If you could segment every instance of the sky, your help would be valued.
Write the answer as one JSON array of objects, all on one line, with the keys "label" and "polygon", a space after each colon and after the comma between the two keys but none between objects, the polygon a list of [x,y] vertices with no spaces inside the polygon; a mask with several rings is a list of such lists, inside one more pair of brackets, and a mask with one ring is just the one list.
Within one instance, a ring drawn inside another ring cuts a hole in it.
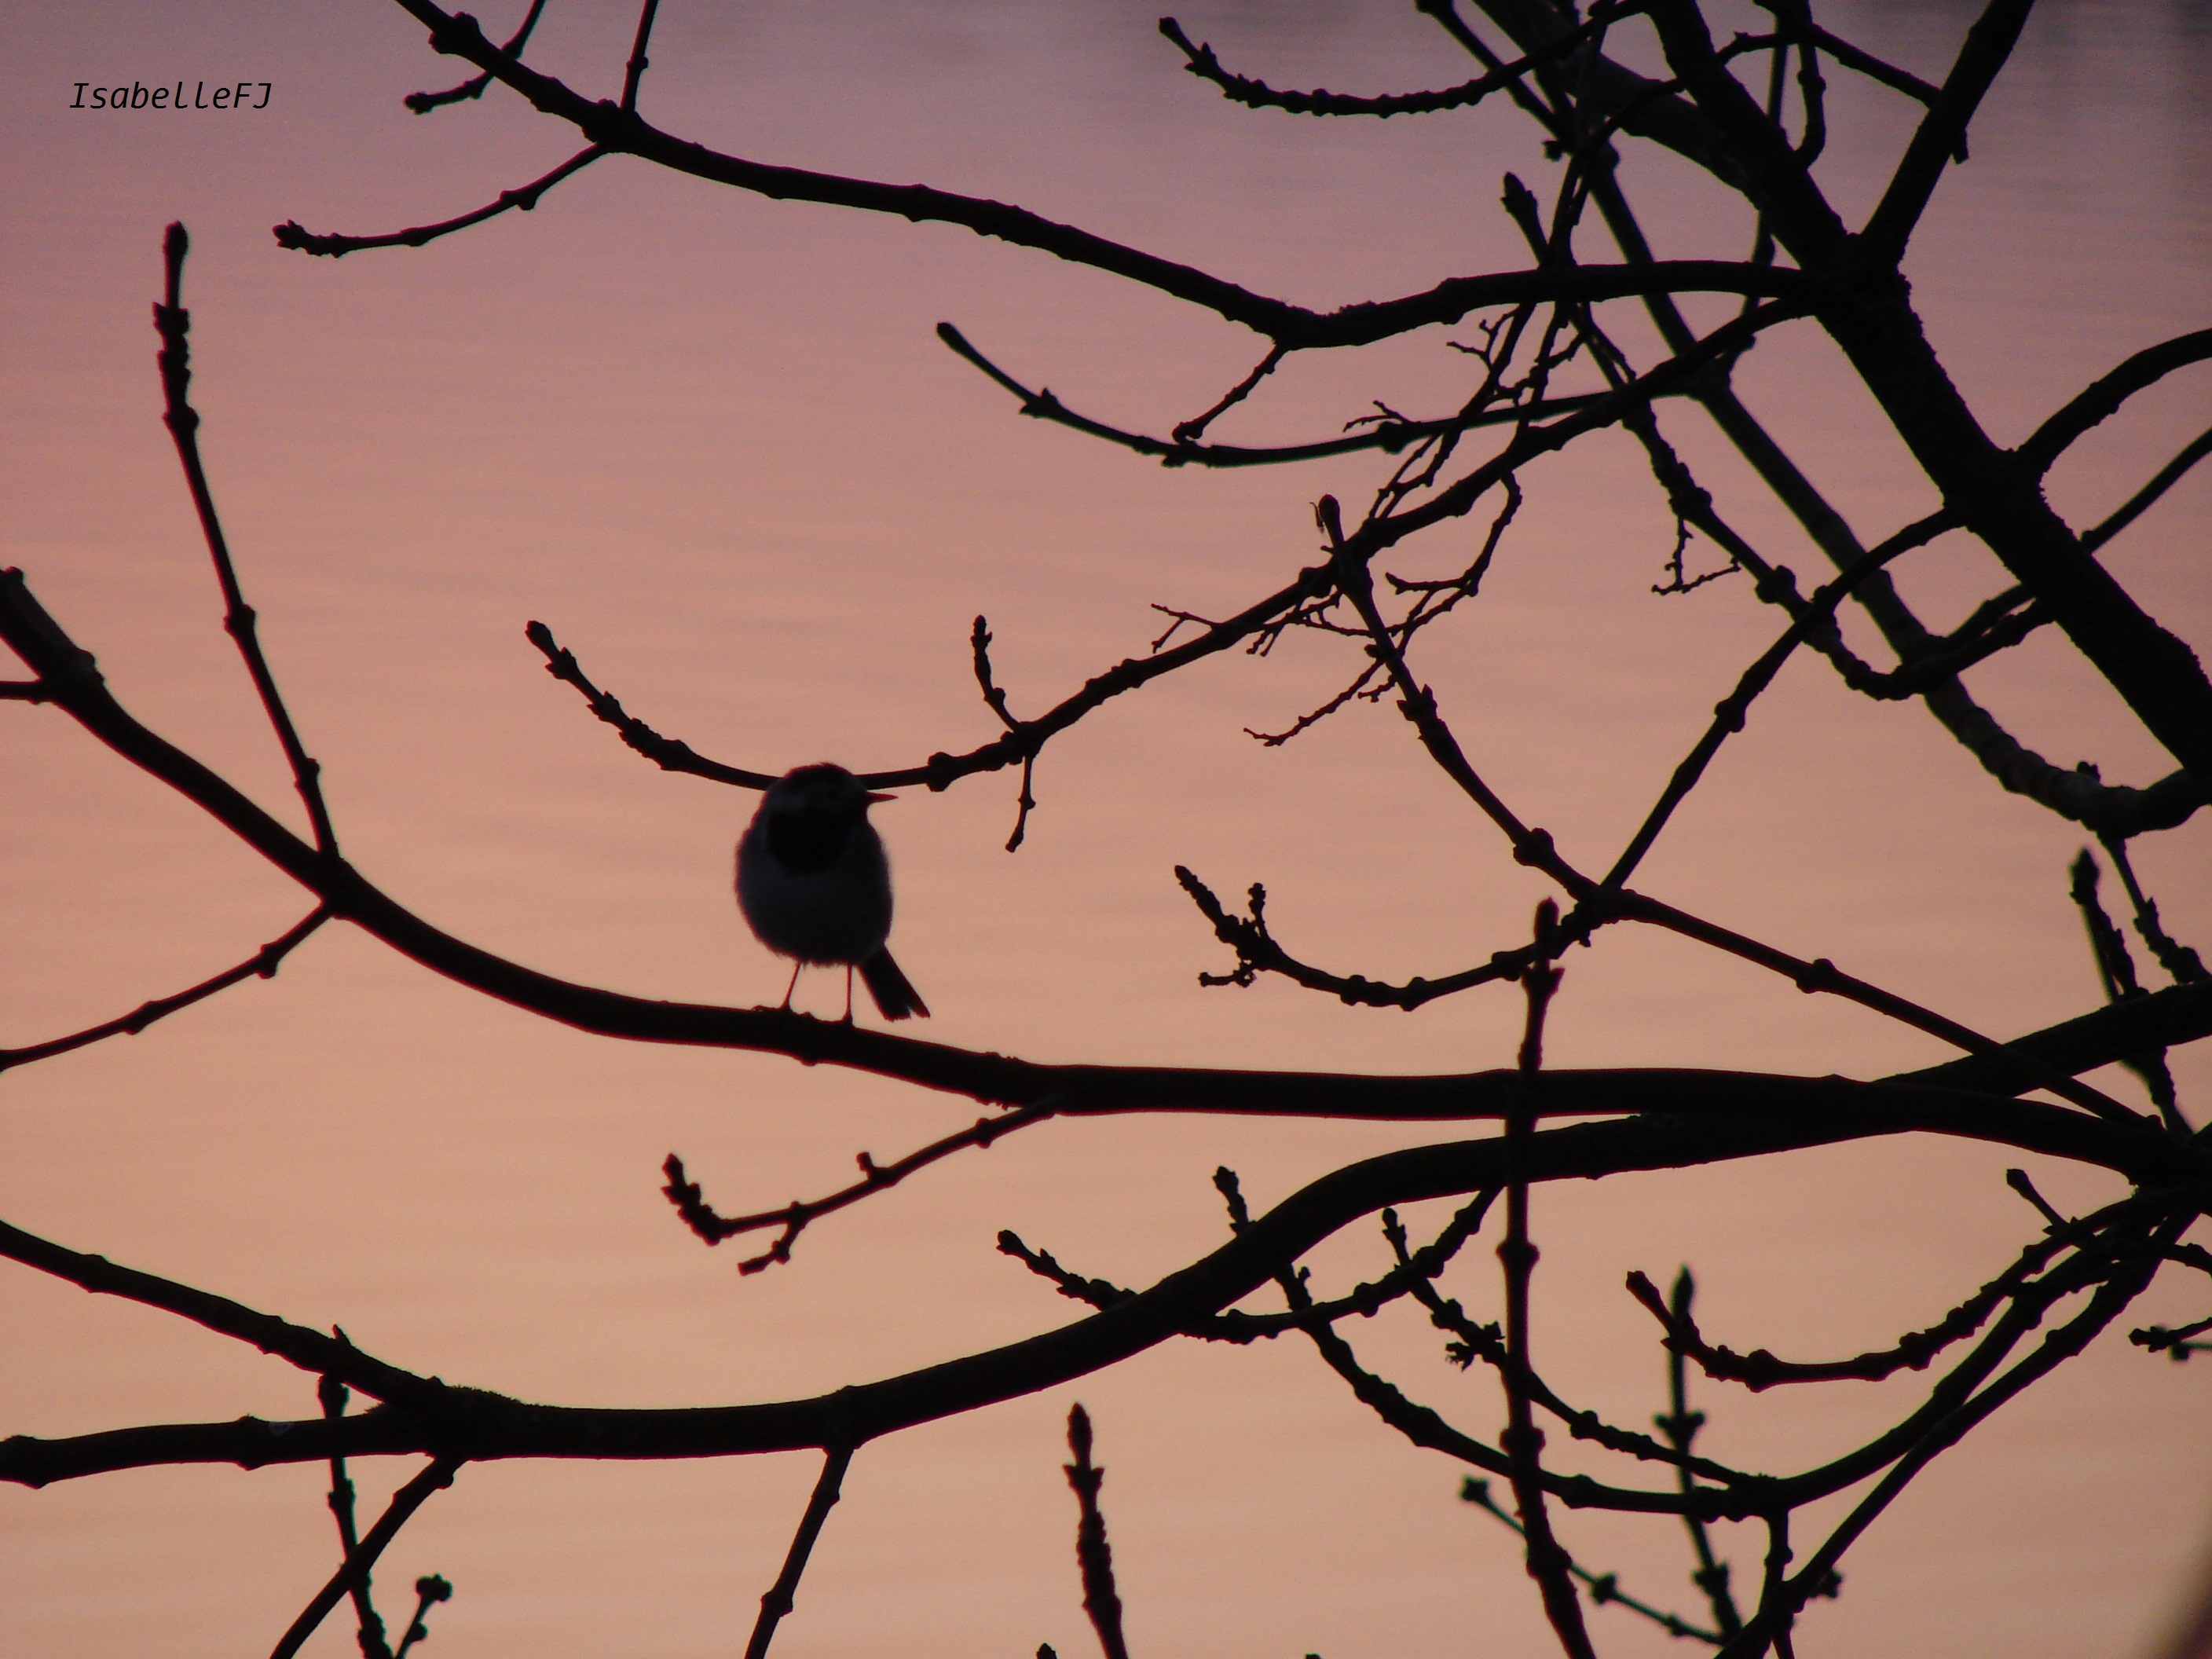
[{"label": "sky", "polygon": [[[404,903],[461,938],[548,971],[642,996],[773,1003],[787,969],[746,933],[729,894],[730,848],[755,802],[624,748],[544,672],[522,629],[535,619],[635,713],[708,755],[766,772],[835,758],[860,770],[986,741],[996,726],[969,672],[969,628],[986,615],[1018,714],[1056,702],[1166,625],[1154,605],[1219,615],[1316,557],[1313,501],[1365,499],[1371,459],[1235,472],[1170,470],[1020,415],[934,337],[947,319],[1027,384],[1153,433],[1205,408],[1257,359],[1254,337],[1095,271],[967,233],[723,190],[617,158],[574,177],[534,210],[422,247],[324,260],[280,249],[270,227],[365,234],[444,218],[557,162],[574,136],[500,92],[425,118],[398,102],[459,77],[386,0],[206,0],[188,9],[106,1],[0,16],[0,560],[95,654],[123,703],[271,809],[292,809],[161,426],[149,303],[164,225],[190,226],[194,394],[212,481],[273,668],[320,762],[348,854]],[[678,1405],[781,1398],[886,1375],[1051,1328],[1072,1310],[992,1242],[1003,1226],[1090,1274],[1141,1285],[1224,1236],[1213,1169],[1267,1204],[1418,1127],[1134,1117],[1052,1125],[956,1161],[809,1231],[787,1266],[742,1279],[659,1195],[672,1150],[724,1209],[767,1207],[951,1130],[973,1104],[770,1057],[617,1045],[548,1024],[436,979],[356,932],[325,928],[271,980],[0,1080],[0,1218],[308,1323],[422,1372],[559,1403]],[[1261,880],[1287,948],[1339,972],[1434,978],[1525,938],[1544,888],[1422,757],[1389,704],[1357,704],[1288,745],[1263,744],[1358,671],[1345,641],[1298,635],[1264,658],[1229,653],[1120,701],[1053,744],[1018,853],[1006,852],[1015,781],[1005,774],[908,793],[879,819],[899,883],[895,939],[939,1041],[1039,1059],[1387,1072],[1510,1064],[1521,1005],[1509,987],[1433,1003],[1416,1015],[1347,1007],[1279,981],[1203,989],[1229,963],[1170,874],[1188,865],[1226,897]],[[857,1461],[777,1653],[1085,1651],[1060,1425],[1079,1398],[1097,1432],[1132,1644],[1146,1653],[1498,1655],[1547,1650],[1512,1540],[1455,1498],[1459,1471],[1374,1421],[1310,1352],[1170,1346],[1071,1388],[869,1446]],[[668,1],[641,107],[657,124],[763,161],[924,183],[1021,204],[1310,306],[1424,289],[1525,258],[1497,195],[1550,175],[1509,108],[1352,124],[1238,110],[1181,72],[1149,9],[1107,1],[813,8]],[[1639,876],[1647,891],[2006,1036],[2084,1012],[2101,999],[2064,875],[2077,831],[2001,793],[1917,706],[1869,703],[1796,661]],[[2014,441],[2081,385],[2144,344],[2205,324],[2212,151],[2197,96],[2212,53],[2203,5],[2055,4],[2039,9],[1907,269],[1932,340],[2001,441]],[[1709,1329],[1731,1346],[1828,1355],[1890,1340],[1995,1273],[2033,1224],[2002,1181],[2015,1154],[1939,1142],[1876,1143],[1538,1194],[1540,1352],[1563,1393],[1641,1424],[1662,1407],[1664,1365],[1628,1270],[1694,1266]],[[2147,1653],[2211,1540],[2203,1369],[2144,1356],[2122,1330],[1954,1451],[1852,1553],[1844,1595],[1805,1626],[1806,1652]],[[1529,470],[1528,502],[1478,601],[1425,637],[1419,662],[1485,777],[1583,864],[1603,864],[1631,831],[1712,706],[1778,629],[1741,577],[1655,598],[1673,527],[1632,447],[1615,437]],[[775,1572],[814,1469],[805,1456],[661,1467],[475,1466],[397,1544],[382,1575],[458,1587],[433,1619],[438,1651],[693,1655],[729,1650]],[[50,709],[0,703],[0,1045],[19,1046],[114,1016],[248,957],[309,907],[246,849]],[[143,1472],[0,1494],[0,1650],[12,1656],[201,1654],[272,1642],[335,1559],[313,1468]],[[1559,1066],[1680,1065],[1864,1077],[1943,1058],[1942,1046],[1663,935],[1615,931],[1571,957],[1547,1057]],[[313,1413],[313,1379],[143,1309],[0,1273],[0,1434]],[[1179,14],[1227,63],[1281,84],[1397,91],[1466,78],[1464,61],[1409,6],[1213,3]],[[1740,383],[1869,541],[1928,509],[1929,495],[1830,349],[1778,335]],[[1429,409],[1465,387],[1468,361],[1437,331],[1293,362],[1216,430],[1224,442],[1287,442],[1331,434],[1376,402]],[[2147,784],[2171,769],[2063,640],[2039,635],[1971,681],[2043,753]],[[1778,1468],[1856,1442],[1908,1407],[1921,1380],[1756,1396],[1709,1387],[1715,1455]],[[2182,485],[2105,555],[2168,627],[2212,650],[2211,483]],[[2137,399],[2053,474],[2055,505],[2086,522],[2128,494],[2204,423],[2205,370]],[[1738,257],[1726,203],[1685,167],[1639,155],[1626,163],[1662,255]],[[552,0],[532,58],[596,96],[611,94],[635,15],[598,0]],[[1840,206],[1863,215],[1911,107],[1839,81],[1826,176]],[[1409,1393],[1491,1434],[1496,1398],[1395,1314],[1355,1334]],[[1674,1529],[1576,1516],[1565,1541],[1643,1595],[1686,1605],[1687,1553]],[[1744,532],[1811,582],[1819,556],[1686,411],[1668,429]],[[1827,9],[1830,27],[1932,78],[1971,14],[1872,0]],[[2170,928],[2202,947],[2212,927],[2203,820],[2137,854]],[[1962,537],[1901,569],[1930,622],[1950,625],[2002,585]],[[77,108],[76,85],[267,82],[264,108]],[[1481,526],[1455,525],[1405,549],[1401,574],[1462,568]],[[1364,1231],[1317,1255],[1324,1283],[1369,1277],[1386,1260]],[[1486,1242],[1445,1282],[1481,1318],[1499,1296]],[[2204,1311],[2185,1286],[2160,1287],[2124,1323],[2180,1322]],[[1668,1647],[1614,1608],[1598,1615],[1606,1652]],[[2039,1163],[2047,1193],[2087,1205],[2111,1184]],[[2205,1061],[2179,1054],[2185,1102],[2204,1102]],[[837,1011],[834,976],[811,975],[801,1006]],[[366,1502],[412,1468],[363,1463]]]}]

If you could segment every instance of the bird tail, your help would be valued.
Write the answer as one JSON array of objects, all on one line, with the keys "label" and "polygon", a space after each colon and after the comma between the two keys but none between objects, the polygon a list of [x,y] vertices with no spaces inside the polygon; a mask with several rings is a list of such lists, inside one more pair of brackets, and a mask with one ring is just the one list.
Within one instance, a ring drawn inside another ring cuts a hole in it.
[{"label": "bird tail", "polygon": [[921,998],[885,948],[878,951],[858,964],[858,971],[884,1018],[893,1022],[917,1014],[927,1018],[930,1012]]}]

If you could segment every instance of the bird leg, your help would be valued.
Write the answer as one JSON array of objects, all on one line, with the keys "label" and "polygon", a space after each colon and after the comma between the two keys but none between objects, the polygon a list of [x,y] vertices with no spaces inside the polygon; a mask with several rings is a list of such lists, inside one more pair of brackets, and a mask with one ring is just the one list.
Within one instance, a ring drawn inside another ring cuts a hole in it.
[{"label": "bird leg", "polygon": [[804,965],[802,962],[795,961],[793,974],[781,1006],[781,1012],[790,1012],[798,979]]}]

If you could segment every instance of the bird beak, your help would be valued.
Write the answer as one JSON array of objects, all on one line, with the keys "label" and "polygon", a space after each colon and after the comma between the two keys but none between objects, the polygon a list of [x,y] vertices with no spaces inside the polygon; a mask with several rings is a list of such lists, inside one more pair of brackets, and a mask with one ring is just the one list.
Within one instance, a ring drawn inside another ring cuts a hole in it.
[{"label": "bird beak", "polygon": [[896,800],[899,797],[890,793],[871,792],[866,794],[865,799],[868,804],[884,804]]}]

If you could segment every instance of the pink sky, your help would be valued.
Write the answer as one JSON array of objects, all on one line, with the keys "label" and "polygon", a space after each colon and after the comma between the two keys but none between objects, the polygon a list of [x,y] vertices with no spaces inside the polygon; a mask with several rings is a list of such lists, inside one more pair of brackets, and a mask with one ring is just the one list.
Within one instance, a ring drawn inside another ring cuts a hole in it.
[{"label": "pink sky", "polygon": [[[661,730],[738,765],[775,770],[833,757],[859,769],[986,740],[967,654],[970,621],[987,613],[1018,713],[1033,713],[1158,631],[1154,602],[1219,615],[1315,556],[1311,502],[1373,488],[1371,458],[1234,473],[1171,471],[1018,416],[1012,401],[946,351],[939,321],[1100,419],[1160,432],[1206,405],[1258,355],[1252,336],[1094,271],[945,228],[775,204],[614,160],[530,213],[422,249],[311,260],[273,243],[280,221],[358,234],[437,219],[553,165],[573,137],[499,92],[419,119],[401,94],[459,77],[396,6],[20,7],[0,57],[0,544],[126,705],[272,809],[294,805],[221,611],[161,427],[149,305],[163,225],[191,227],[187,300],[207,459],[264,636],[350,855],[405,904],[461,937],[532,966],[641,995],[750,1005],[778,996],[785,969],[745,933],[727,895],[731,844],[753,799],[628,753],[539,664],[526,619]],[[816,1227],[787,1267],[744,1280],[684,1233],[657,1193],[672,1149],[726,1209],[766,1206],[969,1121],[970,1103],[762,1055],[618,1046],[532,1020],[334,927],[255,982],[129,1039],[0,1080],[0,1217],[467,1382],[559,1403],[678,1405],[780,1398],[915,1367],[1064,1323],[1072,1310],[992,1247],[1001,1226],[1066,1263],[1145,1285],[1222,1237],[1214,1166],[1271,1203],[1339,1163],[1438,1137],[1420,1128],[1139,1118],[1048,1126]],[[1510,1063],[1521,1003],[1510,987],[1431,1005],[1416,1017],[1346,1007],[1281,983],[1200,991],[1226,956],[1174,884],[1189,865],[1226,896],[1263,880],[1290,948],[1346,973],[1435,975],[1523,939],[1544,885],[1426,763],[1388,704],[1347,712],[1280,750],[1242,729],[1280,727],[1345,679],[1345,642],[1301,635],[1127,697],[1054,744],[1026,846],[1011,858],[1013,780],[913,793],[877,815],[896,864],[896,939],[942,1042],[1050,1060],[1461,1071]],[[1404,1446],[1304,1350],[1184,1346],[1062,1389],[864,1449],[776,1652],[786,1658],[1086,1651],[1060,1463],[1069,1402],[1097,1424],[1133,1644],[1146,1654],[1543,1652],[1542,1624],[1510,1538],[1455,1500],[1459,1469]],[[664,6],[643,108],[657,123],[736,154],[1012,200],[1261,289],[1332,306],[1522,263],[1498,174],[1546,166],[1510,110],[1356,125],[1236,110],[1181,73],[1144,8],[971,3],[812,9]],[[2080,836],[2001,793],[1922,710],[1851,697],[1816,660],[1794,663],[1651,858],[1639,884],[1672,902],[2012,1036],[2100,999],[2064,867]],[[2204,325],[2208,45],[2181,13],[2076,8],[2039,17],[1910,266],[1932,337],[1988,426],[2007,442],[2130,350]],[[1662,1358],[1621,1273],[1697,1267],[1709,1329],[1736,1347],[1821,1356],[1892,1339],[1993,1274],[2029,1235],[1993,1148],[1879,1143],[1538,1195],[1541,1353],[1564,1394],[1638,1425],[1662,1408]],[[1849,1561],[1806,1651],[2145,1652],[2197,1559],[2212,1466],[2203,1368],[2146,1358],[2117,1330],[1928,1475]],[[1617,435],[1527,474],[1528,512],[1479,603],[1425,638],[1422,665],[1485,776],[1581,862],[1603,866],[1738,674],[1779,629],[1741,579],[1655,599],[1671,536],[1663,501]],[[817,1461],[811,1455],[666,1468],[475,1466],[422,1513],[382,1570],[445,1572],[459,1594],[432,1626],[440,1652],[724,1653],[741,1644]],[[249,955],[307,902],[195,810],[94,744],[63,716],[0,703],[0,1045],[107,1019]],[[0,1493],[0,1650],[26,1656],[234,1652],[271,1641],[335,1562],[314,1469],[156,1471]],[[1860,1076],[1932,1063],[1933,1040],[1656,934],[1616,931],[1569,962],[1549,1058],[1559,1066],[1697,1066]],[[287,1366],[25,1272],[0,1273],[0,1435],[314,1411],[313,1383]],[[1214,4],[1181,14],[1225,59],[1285,84],[1397,90],[1465,76],[1411,8]],[[1930,503],[1832,351],[1810,337],[1764,343],[1744,391],[1872,540]],[[2141,785],[2171,769],[2093,671],[2047,631],[1972,682],[2038,749]],[[1464,383],[1442,331],[1295,362],[1216,434],[1285,442],[1330,432],[1381,398],[1433,407]],[[1856,1443],[1925,1380],[1754,1397],[1708,1385],[1715,1455],[1781,1468]],[[2168,628],[2212,650],[2212,484],[2180,487],[2106,561]],[[2129,493],[2204,422],[2202,368],[2132,404],[2052,476],[2078,522]],[[1362,1352],[1485,1435],[1496,1398],[1401,1311],[1356,1331]],[[1567,1541],[1640,1593],[1686,1605],[1687,1555],[1673,1526],[1575,1516]],[[1638,161],[1662,252],[1737,257],[1741,239],[1687,170]],[[632,17],[554,0],[532,60],[611,94]],[[1862,213],[1908,106],[1846,83],[1832,159],[1842,203]],[[2138,851],[2172,930],[2212,935],[2205,815]],[[1686,411],[1665,417],[1747,532],[1808,581],[1820,568]],[[267,82],[259,112],[70,107],[79,82]],[[1831,26],[1936,75],[1967,14],[1864,4]],[[1961,538],[1902,573],[1948,626],[2002,584]],[[1371,1274],[1381,1245],[1364,1229],[1319,1253],[1337,1283]],[[1481,527],[1456,526],[1408,550],[1406,568],[1456,568]],[[2084,1171],[2035,1167],[2055,1200],[2087,1206],[2118,1190]],[[2201,1316],[2185,1285],[2156,1289],[2124,1325]],[[1496,1315],[1487,1243],[1447,1284]],[[1660,1650],[1665,1638],[1598,1616],[1606,1650]],[[2200,1118],[2212,1066],[2177,1054]],[[412,1473],[357,1468],[368,1502]]]}]

